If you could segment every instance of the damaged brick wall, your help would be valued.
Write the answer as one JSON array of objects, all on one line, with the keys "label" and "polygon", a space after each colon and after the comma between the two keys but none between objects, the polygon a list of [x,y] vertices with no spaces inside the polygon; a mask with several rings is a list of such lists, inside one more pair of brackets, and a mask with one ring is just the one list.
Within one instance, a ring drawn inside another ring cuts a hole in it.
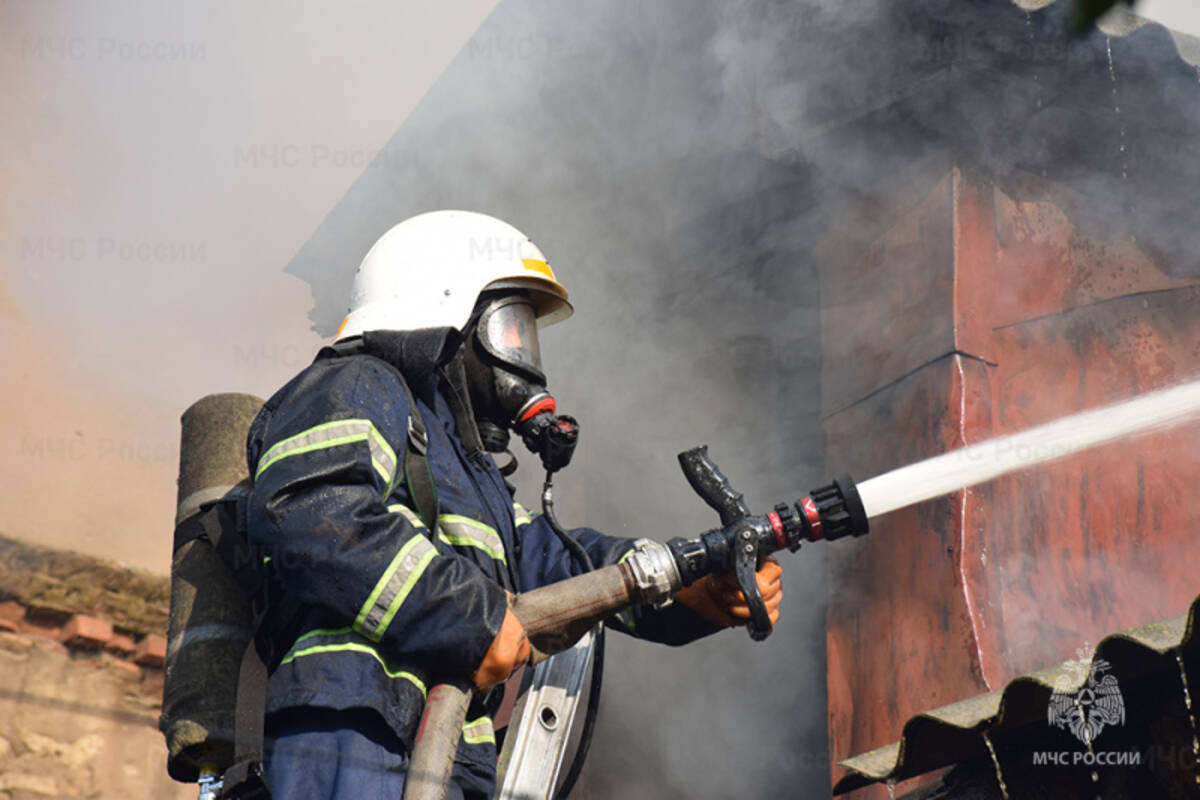
[{"label": "damaged brick wall", "polygon": [[157,727],[162,691],[167,579],[131,570],[75,553],[45,549],[0,536],[0,800],[34,800],[38,798],[126,798],[130,800],[195,797],[196,787],[175,783],[165,774],[166,748]]}]

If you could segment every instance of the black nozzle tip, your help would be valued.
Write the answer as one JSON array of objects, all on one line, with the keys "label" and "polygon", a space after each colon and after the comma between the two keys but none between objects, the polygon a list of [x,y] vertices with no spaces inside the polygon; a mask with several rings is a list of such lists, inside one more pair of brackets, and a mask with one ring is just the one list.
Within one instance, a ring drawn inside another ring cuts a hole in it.
[{"label": "black nozzle tip", "polygon": [[849,474],[841,474],[832,484],[813,490],[810,497],[817,510],[820,519],[823,539],[832,540],[847,536],[860,536],[868,532],[869,528],[867,516],[855,483]]},{"label": "black nozzle tip", "polygon": [[840,492],[844,500],[845,510],[849,517],[850,527],[849,533],[853,536],[860,536],[866,534],[869,530],[869,521],[855,482],[848,473],[843,473],[834,480],[834,485]]}]

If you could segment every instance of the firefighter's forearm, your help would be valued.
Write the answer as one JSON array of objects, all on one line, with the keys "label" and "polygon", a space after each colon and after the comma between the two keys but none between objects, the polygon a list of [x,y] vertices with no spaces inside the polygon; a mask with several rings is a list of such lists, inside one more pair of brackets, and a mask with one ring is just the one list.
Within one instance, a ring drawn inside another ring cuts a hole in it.
[{"label": "firefighter's forearm", "polygon": [[637,597],[637,590],[630,569],[623,564],[606,567],[517,595],[512,602],[512,609],[524,626],[533,645],[539,650],[548,654],[559,652],[571,646],[591,627],[634,602]]},{"label": "firefighter's forearm", "polygon": [[589,628],[636,603],[642,603],[658,606],[668,603],[681,584],[670,553],[664,545],[647,540],[639,540],[636,550],[620,563],[520,594],[513,601],[513,609],[525,627],[535,647],[546,653],[559,652],[577,641]]}]

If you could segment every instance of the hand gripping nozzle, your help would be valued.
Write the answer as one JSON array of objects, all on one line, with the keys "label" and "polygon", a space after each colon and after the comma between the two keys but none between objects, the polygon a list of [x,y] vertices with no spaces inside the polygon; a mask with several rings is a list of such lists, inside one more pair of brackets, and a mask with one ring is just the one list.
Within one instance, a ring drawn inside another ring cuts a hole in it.
[{"label": "hand gripping nozzle", "polygon": [[759,560],[775,550],[775,534],[767,517],[752,516],[740,493],[734,490],[727,479],[708,456],[706,445],[679,454],[679,462],[690,485],[719,515],[724,526],[722,530],[709,532],[694,540],[674,539],[667,543],[681,569],[683,581],[690,583],[701,575],[733,570],[740,589],[746,600],[751,616],[747,629],[752,639],[760,641],[768,637],[773,629],[756,577]]}]

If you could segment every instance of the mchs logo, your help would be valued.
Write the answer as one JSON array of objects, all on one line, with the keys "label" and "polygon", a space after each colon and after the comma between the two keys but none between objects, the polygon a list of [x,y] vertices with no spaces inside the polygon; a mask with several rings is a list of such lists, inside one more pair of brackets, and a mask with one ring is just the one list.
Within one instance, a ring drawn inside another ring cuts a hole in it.
[{"label": "mchs logo", "polygon": [[[1115,676],[1111,674],[1111,664],[1101,659],[1090,661],[1082,659],[1076,662],[1067,662],[1070,673],[1059,678],[1048,705],[1047,719],[1050,726],[1070,731],[1088,749],[1071,752],[1039,751],[1033,753],[1033,765],[1087,765],[1135,766],[1140,764],[1142,753],[1135,751],[1097,751],[1091,745],[1106,727],[1123,725],[1125,721],[1125,705]],[[1075,691],[1070,690],[1078,683],[1079,674],[1087,668],[1086,683]]]},{"label": "mchs logo", "polygon": [[1067,692],[1072,682],[1067,675],[1059,679],[1048,706],[1048,723],[1052,726],[1068,730],[1085,745],[1090,745],[1105,727],[1123,725],[1125,721],[1125,706],[1116,678],[1110,673],[1111,667],[1108,662],[1098,659],[1090,663],[1086,684],[1074,692]]}]

